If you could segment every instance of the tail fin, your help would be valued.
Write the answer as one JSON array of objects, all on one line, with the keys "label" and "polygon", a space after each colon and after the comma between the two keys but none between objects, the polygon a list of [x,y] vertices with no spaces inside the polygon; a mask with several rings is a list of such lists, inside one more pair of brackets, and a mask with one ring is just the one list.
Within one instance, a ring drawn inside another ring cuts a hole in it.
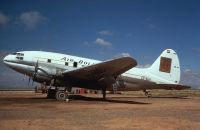
[{"label": "tail fin", "polygon": [[167,49],[162,52],[162,53],[156,60],[149,69],[151,73],[152,74],[153,74],[159,77],[163,82],[167,82],[173,84],[178,84],[180,81],[180,66],[178,57],[175,51],[171,49]]}]

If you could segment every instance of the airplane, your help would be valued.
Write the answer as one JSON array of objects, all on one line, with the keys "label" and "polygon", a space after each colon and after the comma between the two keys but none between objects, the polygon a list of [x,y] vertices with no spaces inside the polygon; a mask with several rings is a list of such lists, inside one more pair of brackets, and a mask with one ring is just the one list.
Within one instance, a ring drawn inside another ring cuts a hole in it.
[{"label": "airplane", "polygon": [[59,101],[63,101],[68,99],[69,92],[71,91],[72,87],[76,87],[89,89],[96,90],[101,90],[103,95],[103,99],[106,99],[106,91],[118,90],[121,91],[136,91],[143,90],[147,96],[151,96],[147,90],[152,89],[174,89],[178,90],[191,88],[190,87],[179,84],[180,80],[180,68],[179,59],[177,54],[174,50],[170,49],[165,49],[161,54],[150,67],[146,68],[141,68],[137,67],[137,61],[133,58],[129,56],[123,56],[105,61],[101,61],[80,57],[51,52],[41,51],[21,51],[10,54],[6,56],[3,60],[6,65],[12,69],[18,72],[26,75],[30,77],[29,82],[31,78],[33,82],[44,83],[49,86],[47,94],[47,98],[55,98]]}]

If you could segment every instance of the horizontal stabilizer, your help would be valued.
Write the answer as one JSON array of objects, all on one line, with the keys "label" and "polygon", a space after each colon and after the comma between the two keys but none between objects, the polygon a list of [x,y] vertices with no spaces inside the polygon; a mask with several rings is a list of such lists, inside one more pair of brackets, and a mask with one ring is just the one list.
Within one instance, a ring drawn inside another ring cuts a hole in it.
[{"label": "horizontal stabilizer", "polygon": [[160,89],[173,90],[179,90],[192,88],[189,86],[177,84],[156,84],[154,87],[154,89]]}]

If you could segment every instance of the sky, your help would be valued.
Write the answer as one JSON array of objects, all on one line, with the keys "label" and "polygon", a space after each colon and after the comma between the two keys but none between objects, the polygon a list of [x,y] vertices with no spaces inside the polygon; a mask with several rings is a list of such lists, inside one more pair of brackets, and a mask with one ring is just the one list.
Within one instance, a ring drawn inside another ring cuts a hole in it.
[{"label": "sky", "polygon": [[[44,0],[40,1],[30,0],[0,0],[0,54],[2,59],[7,54],[11,52],[26,50],[39,50],[50,51],[90,58],[100,60],[106,60],[121,55],[129,55],[136,59],[140,67],[146,67],[151,65],[164,49],[169,48],[173,49],[178,53],[181,66],[182,78],[181,82],[184,84],[196,86],[200,86],[200,7],[200,0],[113,0]],[[0,63],[0,82],[4,85],[10,85],[27,82],[20,80],[24,76],[17,74],[4,66],[3,63]],[[8,83],[7,82],[12,77],[13,81]]]}]

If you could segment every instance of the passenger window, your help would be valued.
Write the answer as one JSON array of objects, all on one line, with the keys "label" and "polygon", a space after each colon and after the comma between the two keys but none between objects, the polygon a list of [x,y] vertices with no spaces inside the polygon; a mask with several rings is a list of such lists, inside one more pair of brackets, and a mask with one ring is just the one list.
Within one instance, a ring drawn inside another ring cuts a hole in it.
[{"label": "passenger window", "polygon": [[65,65],[68,66],[68,62],[65,62]]},{"label": "passenger window", "polygon": [[50,63],[51,63],[51,59],[48,59],[47,62]]},{"label": "passenger window", "polygon": [[77,62],[74,62],[73,65],[75,67],[77,67]]}]

